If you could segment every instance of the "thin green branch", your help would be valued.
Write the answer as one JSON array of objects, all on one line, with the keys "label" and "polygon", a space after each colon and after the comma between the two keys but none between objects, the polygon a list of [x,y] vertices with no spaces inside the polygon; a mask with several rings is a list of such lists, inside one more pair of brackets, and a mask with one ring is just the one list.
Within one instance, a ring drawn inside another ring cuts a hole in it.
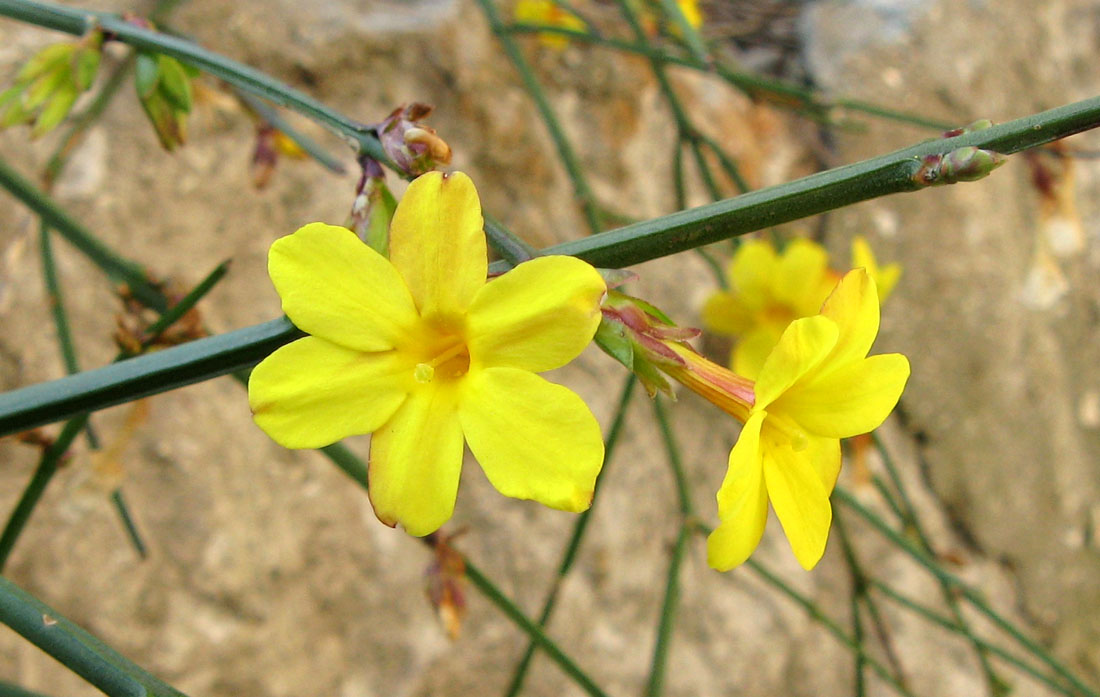
[{"label": "thin green branch", "polygon": [[[620,394],[614,418],[605,438],[605,448],[604,463],[596,481],[592,507],[579,514],[569,541],[565,548],[550,589],[544,601],[537,624],[543,628],[547,625],[555,607],[562,583],[571,570],[575,561],[597,500],[599,489],[612,458],[624,424],[628,406],[637,383],[635,376],[631,373],[627,378]],[[506,697],[514,697],[520,693],[537,644],[530,640],[517,666],[506,692]]]},{"label": "thin green branch", "polygon": [[14,684],[0,681],[0,697],[47,697],[47,695],[26,689]]},{"label": "thin green branch", "polygon": [[592,697],[608,697],[545,633],[540,626],[532,621],[475,566],[466,559],[466,574],[472,584],[476,587],[539,646],[581,689]]},{"label": "thin green branch", "polygon": [[[978,638],[978,641],[984,650],[1022,671],[1053,690],[1070,697],[1080,694],[1072,688],[1060,682],[1053,677],[1044,673],[1018,656],[991,642]],[[921,617],[954,633],[961,633],[962,628],[951,619],[899,592],[881,581],[873,579],[869,582],[873,588],[891,600]]]},{"label": "thin green branch", "polygon": [[235,89],[236,96],[243,102],[265,122],[288,137],[296,144],[311,158],[330,171],[339,174],[346,174],[347,170],[343,163],[336,157],[329,153],[311,138],[294,127],[273,108],[261,99],[243,90]]},{"label": "thin green branch", "polygon": [[[1007,684],[994,670],[985,651],[962,612],[958,599],[949,584],[938,578],[942,594],[961,632],[967,639],[975,651],[991,697],[1001,697],[1006,694]],[[909,496],[892,457],[879,436],[872,432],[871,437],[882,459],[885,468],[898,494],[905,524],[913,530],[921,546],[927,554],[934,557],[934,551],[929,538],[925,532],[916,509]]]},{"label": "thin green branch", "polygon": [[557,150],[560,158],[573,184],[574,194],[583,211],[591,232],[596,233],[601,231],[597,206],[593,195],[571,145],[542,88],[529,65],[510,34],[504,30],[504,26],[493,0],[477,0],[491,28],[519,74],[526,89],[536,106]]},{"label": "thin green branch", "polygon": [[484,215],[484,229],[489,243],[498,254],[507,262],[513,266],[533,258],[539,254],[538,250],[509,230],[496,220],[487,214]]},{"label": "thin green branch", "polygon": [[881,106],[861,100],[842,98],[831,99],[812,89],[790,82],[744,72],[722,64],[697,60],[693,57],[675,54],[653,46],[648,42],[629,41],[593,34],[580,30],[517,21],[502,27],[503,31],[515,34],[543,33],[557,35],[593,45],[652,58],[667,64],[685,67],[702,72],[712,72],[753,99],[765,99],[779,106],[807,112],[810,117],[827,122],[836,120],[830,114],[841,109],[867,114],[938,131],[946,131],[959,125]]},{"label": "thin green branch", "polygon": [[899,694],[905,697],[914,697],[910,690],[896,679],[888,668],[868,653],[863,646],[852,637],[845,633],[837,623],[822,612],[814,602],[791,586],[760,562],[750,558],[745,565],[804,609],[811,618],[820,624],[841,644],[856,654],[863,656],[865,662],[878,676]]},{"label": "thin green branch", "polygon": [[164,299],[157,289],[149,283],[141,269],[130,262],[120,258],[98,240],[78,222],[68,214],[46,194],[35,187],[0,158],[0,184],[39,216],[50,227],[57,230],[62,236],[86,255],[111,278],[126,284],[137,299],[147,306],[162,311],[165,307]]},{"label": "thin green branch", "polygon": [[[899,683],[908,684],[905,673],[896,652],[891,638],[874,599],[868,592],[870,577],[865,571],[857,556],[842,516],[836,515],[833,520],[842,546],[842,550],[851,575],[854,625],[859,628],[855,631],[855,639],[862,642],[862,629],[859,619],[859,606],[861,602],[866,605],[880,643],[888,661]],[[858,685],[862,683],[862,665],[857,666]],[[861,660],[856,662],[862,664]]]},{"label": "thin green branch", "polygon": [[2,571],[16,542],[24,529],[50,480],[56,472],[60,462],[75,438],[83,429],[87,421],[88,415],[82,414],[71,420],[66,424],[57,438],[44,452],[32,477],[9,517],[0,536],[0,573]]},{"label": "thin green branch", "polygon": [[973,607],[1074,687],[1081,694],[1090,697],[1100,697],[1100,693],[1086,685],[1071,671],[1045,649],[991,607],[981,594],[957,577],[946,570],[912,541],[889,526],[847,491],[839,487],[834,490],[833,498],[843,503],[869,523],[884,536],[934,576],[950,586],[954,592],[962,595]]},{"label": "thin green branch", "polygon": [[[23,493],[0,536],[0,569],[1,571],[14,545],[29,519],[43,492],[55,473],[59,462],[79,431],[85,428],[89,415],[88,410],[78,409],[68,415],[75,416],[65,426],[55,443],[46,450],[30,482]],[[176,304],[162,314],[150,327],[143,342],[147,347],[166,329],[177,321],[197,303],[225,274],[228,268],[228,262],[223,262]],[[123,517],[124,524],[134,540],[140,555],[144,557],[144,545],[137,536],[128,510],[120,502],[121,494],[116,490],[115,503]],[[119,366],[127,354],[121,351],[114,359]],[[68,376],[75,380],[94,373],[94,371]],[[0,398],[6,397],[13,393],[4,393]]]},{"label": "thin green branch", "polygon": [[94,686],[111,697],[186,697],[183,693],[161,681],[124,657],[98,639],[7,579],[0,576],[0,620]]},{"label": "thin green branch", "polygon": [[[913,179],[925,156],[946,153],[967,145],[1010,153],[1036,146],[1100,125],[1100,98],[1094,98],[948,139],[927,141],[893,153],[721,201],[546,248],[540,253],[574,255],[604,269],[628,266],[872,198],[919,188]],[[273,350],[302,334],[283,318],[250,327],[60,380],[0,394],[0,435],[10,433],[217,376],[255,364]],[[497,273],[510,267],[507,261],[492,263],[490,271]]]},{"label": "thin green branch", "polygon": [[672,635],[679,599],[679,576],[689,540],[695,524],[693,507],[688,483],[678,445],[662,398],[658,395],[653,401],[654,415],[659,427],[668,463],[673,475],[676,487],[678,504],[681,516],[677,538],[672,551],[667,572],[665,589],[645,693],[646,697],[658,697],[662,693]]}]

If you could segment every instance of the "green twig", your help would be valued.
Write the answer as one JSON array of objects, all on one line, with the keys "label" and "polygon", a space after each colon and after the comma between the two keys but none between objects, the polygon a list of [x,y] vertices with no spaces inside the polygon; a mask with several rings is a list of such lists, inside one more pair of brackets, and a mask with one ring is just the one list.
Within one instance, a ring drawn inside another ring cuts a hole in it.
[{"label": "green twig", "polygon": [[498,221],[487,214],[484,217],[484,229],[489,243],[498,254],[506,261],[513,266],[538,256],[539,251],[498,222]]},{"label": "green twig", "polygon": [[862,517],[891,542],[937,578],[951,587],[953,591],[961,595],[979,612],[986,617],[1023,647],[1064,679],[1083,695],[1090,697],[1100,697],[1100,693],[1086,685],[1063,664],[1036,642],[1028,637],[1018,628],[993,609],[980,594],[956,576],[945,570],[922,549],[909,539],[893,529],[844,489],[838,487],[832,496]]},{"label": "green twig", "polygon": [[[991,697],[1003,697],[1007,692],[1007,684],[995,671],[988,658],[987,653],[974,633],[962,612],[958,599],[949,584],[938,578],[942,594],[961,632],[973,647],[978,658]],[[884,466],[898,494],[905,524],[913,530],[921,546],[927,554],[934,556],[934,551],[929,538],[923,528],[916,509],[909,496],[892,457],[879,436],[872,432],[872,439],[883,461]]]},{"label": "green twig", "polygon": [[19,686],[4,681],[0,681],[0,697],[47,697],[46,695],[23,688]]},{"label": "green twig", "polygon": [[234,89],[236,96],[262,120],[291,139],[297,145],[311,158],[330,171],[339,174],[346,174],[347,170],[343,163],[336,157],[329,153],[311,138],[294,127],[273,108],[261,99],[249,93],[239,89]]},{"label": "green twig", "polygon": [[164,683],[121,655],[89,633],[5,578],[0,577],[0,620],[94,686],[111,697],[186,697],[183,693]]},{"label": "green twig", "polygon": [[162,310],[166,307],[162,295],[147,279],[140,268],[116,255],[55,203],[50,197],[30,183],[0,158],[0,186],[6,189],[38,215],[50,227],[57,230],[62,236],[86,255],[111,278],[127,284],[135,297],[144,304],[156,310]]},{"label": "green twig", "polygon": [[[1024,672],[1048,687],[1068,697],[1073,697],[1081,693],[1044,673],[1018,656],[995,644],[981,638],[977,638],[978,643],[988,652]],[[869,582],[874,589],[899,605],[913,612],[921,617],[954,633],[961,633],[962,629],[956,622],[892,588],[881,581],[873,579]]]},{"label": "green twig", "polygon": [[540,24],[516,22],[505,26],[502,30],[516,34],[541,33],[554,34],[593,45],[656,59],[663,63],[681,66],[704,72],[712,72],[753,99],[765,99],[779,106],[807,112],[809,116],[827,122],[835,120],[829,114],[841,109],[862,113],[938,131],[945,131],[959,125],[877,105],[866,101],[845,98],[829,99],[816,91],[797,84],[740,71],[725,65],[699,61],[693,57],[674,54],[653,46],[648,42],[629,41],[591,34],[579,30]]},{"label": "green twig", "polygon": [[666,457],[675,481],[679,511],[681,516],[677,538],[672,551],[667,572],[666,583],[645,695],[649,697],[658,697],[662,693],[675,618],[679,600],[679,573],[695,522],[690,492],[679,449],[662,399],[659,395],[653,400],[654,416],[657,421],[666,453]]},{"label": "green twig", "polygon": [[913,697],[909,689],[895,678],[889,669],[868,653],[862,645],[844,632],[837,623],[824,614],[818,606],[806,596],[795,589],[761,563],[750,558],[745,565],[804,609],[812,619],[819,623],[843,645],[855,653],[863,656],[866,664],[899,694],[908,697]]},{"label": "green twig", "polygon": [[[1010,153],[1036,146],[1100,125],[1100,96],[952,138],[925,142],[893,153],[721,201],[545,248],[540,253],[574,255],[604,269],[628,266],[872,198],[915,189],[914,179],[922,157],[970,146]],[[279,319],[195,342],[60,380],[0,394],[0,436],[62,419],[82,411],[93,410],[225,374],[251,365],[300,334],[286,319]],[[510,266],[507,261],[491,264],[490,271],[499,273]],[[101,254],[94,259],[106,263]]]},{"label": "green twig", "polygon": [[[614,418],[605,439],[605,449],[604,464],[597,478],[592,507],[579,514],[569,541],[566,546],[558,566],[556,575],[545,599],[537,624],[543,628],[547,625],[555,607],[562,583],[572,568],[597,500],[596,495],[610,463],[624,424],[628,406],[637,382],[634,375],[630,374],[623,386]],[[518,663],[506,693],[506,697],[514,697],[520,693],[537,644],[531,639]]]},{"label": "green twig", "polygon": [[493,0],[478,0],[492,31],[497,37],[509,58],[520,75],[526,89],[536,106],[557,150],[560,158],[573,184],[575,197],[581,206],[591,232],[596,233],[600,231],[598,209],[593,195],[575,154],[542,88],[529,65],[509,33],[504,30],[504,26]]},{"label": "green twig", "polygon": [[73,441],[85,426],[88,416],[84,413],[66,423],[58,437],[44,452],[32,477],[8,519],[0,536],[0,571],[1,573],[15,544],[31,516],[47,485],[55,473],[62,459]]},{"label": "green twig", "polygon": [[[899,683],[908,684],[905,673],[896,652],[891,638],[873,597],[868,593],[870,578],[857,557],[842,516],[836,515],[833,519],[851,577],[852,591],[853,621],[856,626],[855,635],[856,640],[862,642],[862,628],[859,618],[860,602],[866,605],[878,638],[889,663]],[[862,659],[857,662],[857,684],[862,686]]]},{"label": "green twig", "polygon": [[[55,473],[59,462],[77,434],[86,425],[90,410],[79,408],[80,395],[70,395],[74,409],[61,418],[74,417],[67,423],[56,441],[44,454],[35,473],[16,506],[0,536],[0,571],[6,560],[47,485]],[[229,262],[223,262],[183,298],[160,316],[148,329],[143,344],[148,346],[166,329],[188,312],[227,272]],[[120,509],[128,530],[132,530],[133,522],[123,505]],[[126,352],[119,352],[113,365],[125,365]],[[78,381],[98,371],[74,374],[68,378]],[[144,546],[138,537],[136,543],[140,554],[144,557]],[[158,352],[150,355],[160,355],[165,352]],[[16,427],[13,431],[26,430]],[[14,393],[5,393],[4,398]]]}]

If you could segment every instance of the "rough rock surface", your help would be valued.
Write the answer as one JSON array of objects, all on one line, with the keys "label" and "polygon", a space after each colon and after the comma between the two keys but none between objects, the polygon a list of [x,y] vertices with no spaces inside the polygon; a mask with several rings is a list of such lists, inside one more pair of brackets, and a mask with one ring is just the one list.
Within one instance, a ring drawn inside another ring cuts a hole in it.
[{"label": "rough rock surface", "polygon": [[[148,417],[125,452],[124,490],[152,550],[148,561],[136,560],[80,446],[51,486],[5,571],[14,580],[160,677],[191,695],[458,695],[503,693],[526,639],[473,589],[461,640],[448,641],[420,590],[431,554],[418,542],[377,522],[362,491],[317,453],[283,451],[252,426],[241,388],[226,378],[152,398]],[[851,235],[866,233],[882,257],[903,262],[906,274],[885,312],[879,351],[906,351],[915,367],[901,413],[882,430],[938,551],[1002,613],[1037,637],[1094,685],[1100,682],[1100,607],[1098,396],[1097,179],[1091,159],[1077,162],[1078,206],[1088,241],[1083,251],[1056,261],[1067,282],[1061,297],[1037,310],[1025,291],[1039,228],[1037,198],[1023,162],[1014,160],[983,182],[870,202],[826,217],[824,238],[843,260]],[[473,2],[340,1],[315,14],[311,3],[193,0],[177,11],[173,24],[213,49],[265,70],[357,119],[374,121],[405,100],[434,102],[433,124],[455,149],[455,167],[473,175],[486,208],[538,246],[582,235],[586,226],[537,114]],[[193,284],[222,259],[233,258],[233,271],[202,307],[212,331],[235,329],[277,316],[279,302],[264,272],[269,242],[311,220],[341,223],[349,208],[355,178],[330,175],[311,163],[282,162],[268,190],[253,193],[246,173],[254,131],[245,116],[200,109],[189,144],[173,156],[162,153],[127,89],[81,147],[56,191],[61,202],[110,244],[162,276]],[[851,26],[892,3],[816,2],[803,18],[809,69],[829,90],[960,123],[981,117],[1004,120],[1097,93],[1092,57],[1100,29],[1100,11],[1087,0],[955,2],[902,3],[858,43],[843,41]],[[635,396],[619,449],[608,469],[577,568],[565,581],[550,633],[611,694],[635,693],[644,687],[678,514],[673,484],[647,399]],[[668,695],[845,695],[853,693],[852,655],[799,607],[748,568],[721,576],[707,569],[699,540],[689,550],[666,684]],[[672,122],[645,62],[575,45],[558,53],[523,44],[579,152],[597,199],[619,214],[642,219],[671,211]],[[574,518],[498,496],[470,459],[451,530],[469,528],[456,544],[530,614],[538,613]],[[35,221],[20,206],[0,197],[0,390],[54,378],[63,374],[37,262]],[[777,183],[808,172],[819,139],[808,124],[692,73],[674,71],[674,81],[702,128],[731,147],[754,187]],[[882,601],[894,648],[917,695],[978,695],[986,688],[968,643]],[[708,524],[736,426],[689,393],[671,411],[699,513]],[[56,251],[84,367],[110,361],[116,299],[86,259],[59,241]],[[798,569],[774,517],[756,558],[850,631],[848,570],[836,535],[816,572]],[[713,284],[701,259],[685,254],[640,266],[636,290],[688,324]],[[941,608],[940,588],[930,576],[854,518],[845,516],[866,570],[911,596]],[[96,693],[7,629],[1,629],[0,676],[51,695]],[[553,377],[578,391],[609,425],[623,375],[593,349]],[[853,162],[930,136],[925,130],[878,121],[865,134],[836,136],[835,162]],[[0,442],[0,511],[10,510],[35,464],[30,448]],[[57,36],[2,20],[0,26],[0,73]],[[43,166],[52,141],[28,144],[24,130],[0,133],[3,157],[29,176]],[[541,655],[534,663],[526,695],[582,694]],[[127,406],[94,417],[105,441],[123,428]],[[886,516],[872,488],[847,471],[841,482]],[[999,665],[1018,695],[1050,694],[1035,682]],[[1074,145],[1095,150],[1096,136],[1084,135]],[[304,125],[336,152],[340,142]],[[365,455],[367,439],[351,439],[350,446]],[[891,691],[871,677],[874,695]],[[691,203],[707,200],[695,186]]]}]

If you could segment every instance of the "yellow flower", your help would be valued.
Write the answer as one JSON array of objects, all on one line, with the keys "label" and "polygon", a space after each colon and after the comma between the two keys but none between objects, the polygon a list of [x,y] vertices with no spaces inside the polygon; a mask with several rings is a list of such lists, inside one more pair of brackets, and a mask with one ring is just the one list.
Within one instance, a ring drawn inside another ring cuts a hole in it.
[{"label": "yellow flower", "polygon": [[864,268],[875,282],[879,293],[880,303],[884,303],[895,287],[901,275],[901,266],[897,263],[889,264],[883,267],[879,266],[870,245],[864,237],[860,235],[855,237],[852,242],[852,268]]},{"label": "yellow flower", "polygon": [[849,271],[826,301],[820,315],[794,320],[786,330],[764,364],[754,386],[754,401],[747,405],[736,393],[726,397],[739,411],[748,406],[748,418],[729,458],[729,468],[717,496],[720,524],[708,538],[708,563],[717,570],[728,570],[744,562],[757,546],[765,528],[769,499],[799,562],[807,570],[816,565],[824,551],[832,517],[829,499],[841,466],[840,439],[868,432],[880,425],[895,405],[909,376],[909,361],[899,353],[866,357],[879,327],[879,303],[874,281],[864,269]]},{"label": "yellow flower", "polygon": [[593,267],[572,257],[538,257],[487,283],[487,253],[479,200],[471,180],[460,172],[447,177],[435,171],[414,180],[391,220],[390,260],[367,247],[348,229],[314,222],[273,243],[268,269],[289,319],[310,336],[281,347],[256,367],[249,382],[249,401],[257,424],[280,444],[292,448],[318,448],[350,435],[373,433],[368,473],[370,498],[378,519],[421,537],[438,529],[453,514],[465,441],[492,484],[506,496],[535,500],[567,512],[587,509],[604,453],[598,422],[577,395],[534,374],[562,366],[577,356],[592,338],[600,319],[599,302],[607,287]]},{"label": "yellow flower", "polygon": [[[517,22],[541,25],[576,31],[586,31],[586,26],[583,21],[551,0],[519,0],[515,8],[514,16]],[[568,36],[546,32],[538,33],[539,41],[546,46],[559,50],[564,49],[568,44]]]},{"label": "yellow flower", "polygon": [[697,0],[677,0],[677,4],[680,11],[690,26],[698,30],[702,25],[703,21],[703,17],[698,5]]},{"label": "yellow flower", "polygon": [[703,310],[703,323],[710,332],[736,337],[737,341],[731,354],[730,365],[735,372],[754,379],[763,367],[764,362],[789,324],[796,319],[815,315],[838,281],[838,275],[828,268],[828,255],[821,245],[805,239],[792,240],[779,255],[768,241],[750,240],[742,243],[730,263],[728,274],[731,289],[718,292],[709,298]]}]

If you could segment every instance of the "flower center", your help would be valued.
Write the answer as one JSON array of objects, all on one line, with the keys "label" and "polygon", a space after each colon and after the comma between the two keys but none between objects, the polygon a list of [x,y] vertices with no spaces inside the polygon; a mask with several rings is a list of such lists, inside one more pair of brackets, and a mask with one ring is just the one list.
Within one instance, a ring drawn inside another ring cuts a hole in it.
[{"label": "flower center", "polygon": [[416,364],[413,372],[415,381],[422,384],[432,383],[434,379],[453,380],[466,374],[469,370],[470,358],[468,349],[464,341],[458,339],[444,345],[443,349],[429,360]]}]

